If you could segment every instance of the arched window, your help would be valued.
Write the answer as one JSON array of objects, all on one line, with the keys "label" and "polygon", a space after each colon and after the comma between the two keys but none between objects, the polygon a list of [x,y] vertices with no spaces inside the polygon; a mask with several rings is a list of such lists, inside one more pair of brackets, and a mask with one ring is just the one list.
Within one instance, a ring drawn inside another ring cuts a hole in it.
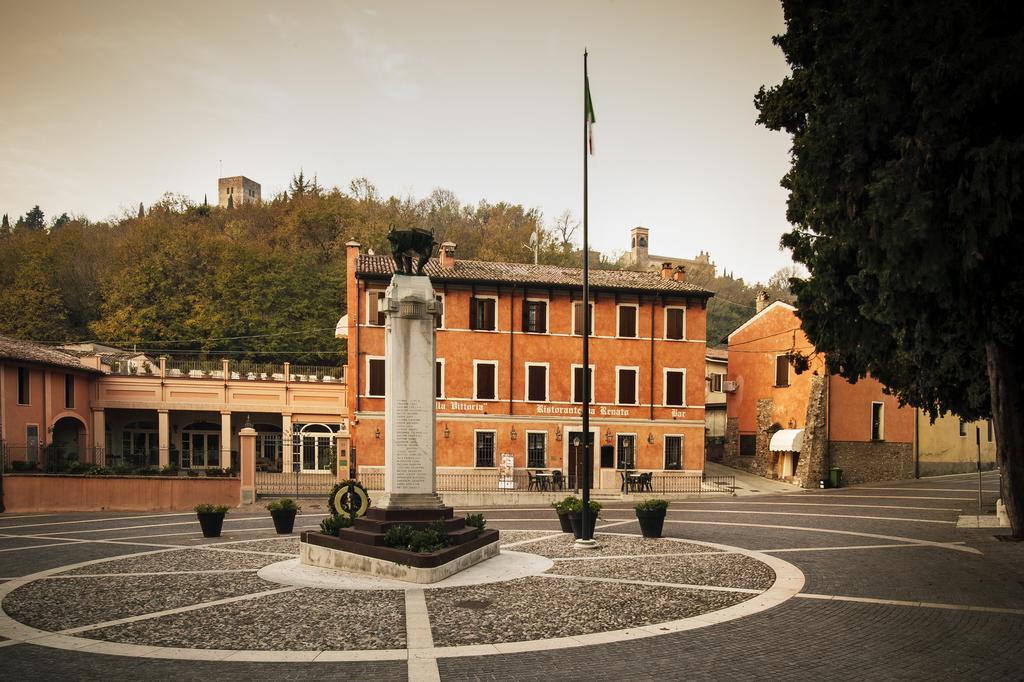
[{"label": "arched window", "polygon": [[646,238],[641,236],[639,239],[639,245],[642,249],[647,247],[647,240]]}]

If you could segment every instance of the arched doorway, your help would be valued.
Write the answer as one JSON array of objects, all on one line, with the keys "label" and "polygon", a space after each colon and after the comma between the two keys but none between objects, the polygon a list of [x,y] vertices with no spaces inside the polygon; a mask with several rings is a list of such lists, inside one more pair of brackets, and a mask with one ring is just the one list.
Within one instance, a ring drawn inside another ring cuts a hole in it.
[{"label": "arched doorway", "polygon": [[60,461],[64,462],[81,460],[82,451],[80,447],[81,438],[85,432],[85,425],[75,417],[66,416],[59,419],[54,423],[50,440],[49,457],[52,461]]},{"label": "arched doorway", "polygon": [[304,472],[313,472],[332,473],[336,460],[336,447],[335,432],[334,427],[321,423],[302,424],[293,434],[293,447],[294,469]]}]

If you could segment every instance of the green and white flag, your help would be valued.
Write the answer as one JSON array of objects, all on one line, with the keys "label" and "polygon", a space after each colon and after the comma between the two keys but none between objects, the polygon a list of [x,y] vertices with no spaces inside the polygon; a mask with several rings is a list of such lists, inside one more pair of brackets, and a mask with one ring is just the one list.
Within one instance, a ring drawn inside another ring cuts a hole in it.
[{"label": "green and white flag", "polygon": [[589,77],[585,78],[585,119],[587,134],[588,150],[590,155],[594,155],[593,138],[593,126],[596,120],[592,103],[589,86]]}]

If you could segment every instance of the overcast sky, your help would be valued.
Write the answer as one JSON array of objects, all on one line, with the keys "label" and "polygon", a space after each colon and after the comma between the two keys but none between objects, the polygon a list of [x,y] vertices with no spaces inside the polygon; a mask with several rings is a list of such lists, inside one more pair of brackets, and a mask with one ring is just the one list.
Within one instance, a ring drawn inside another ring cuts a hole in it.
[{"label": "overcast sky", "polygon": [[282,190],[299,167],[330,187],[365,175],[385,194],[424,196],[437,186],[453,190],[464,203],[505,200],[540,208],[549,222],[565,209],[582,215],[582,52],[590,50],[590,83],[597,120],[590,170],[590,230],[592,246],[603,251],[624,250],[631,226],[650,227],[652,253],[688,258],[705,249],[719,265],[748,279],[764,280],[791,260],[777,245],[785,229],[785,193],[778,184],[788,165],[789,137],[755,125],[754,95],[760,85],[778,83],[788,70],[771,37],[784,29],[780,6],[770,0],[699,2],[257,2],[9,2],[0,1],[0,209],[14,218],[38,203],[50,218],[64,211],[99,220],[154,201],[167,191],[215,201],[217,176],[243,174],[261,183],[265,197]]}]

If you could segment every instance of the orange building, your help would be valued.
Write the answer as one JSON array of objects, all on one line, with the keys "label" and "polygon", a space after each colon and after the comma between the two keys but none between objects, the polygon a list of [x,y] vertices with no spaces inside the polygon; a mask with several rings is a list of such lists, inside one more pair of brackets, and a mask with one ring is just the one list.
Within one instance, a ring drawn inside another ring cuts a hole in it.
[{"label": "orange building", "polygon": [[[494,470],[510,461],[515,468],[559,470],[572,487],[582,471],[581,403],[584,372],[581,365],[582,290],[580,269],[555,266],[456,260],[454,244],[446,243],[424,269],[443,304],[436,345],[437,464],[440,472]],[[666,267],[660,272],[592,270],[591,435],[594,445],[594,486],[619,489],[619,470],[699,472],[703,470],[706,301],[713,294],[685,281],[685,270]],[[384,316],[377,308],[395,268],[391,257],[360,253],[359,243],[348,242],[347,322],[342,331],[348,338],[350,457],[362,475],[384,465]]]},{"label": "orange building", "polygon": [[[854,383],[825,371],[823,355],[817,353],[803,332],[795,307],[779,301],[766,305],[766,299],[759,297],[757,313],[728,336],[727,421],[725,463],[760,475],[789,480],[806,487],[817,487],[833,467],[843,469],[843,480],[848,483],[914,478],[914,409],[900,406],[895,398],[884,393],[882,384],[870,377]],[[808,358],[808,369],[797,374],[792,360],[798,355]]]}]

